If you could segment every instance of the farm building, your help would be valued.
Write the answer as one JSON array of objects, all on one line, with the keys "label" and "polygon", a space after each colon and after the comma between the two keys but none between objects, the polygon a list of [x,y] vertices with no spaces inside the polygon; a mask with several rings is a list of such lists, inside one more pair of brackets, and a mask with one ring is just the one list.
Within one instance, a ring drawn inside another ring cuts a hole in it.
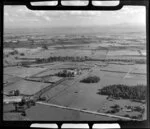
[{"label": "farm building", "polygon": [[23,96],[14,96],[8,97],[4,96],[3,103],[7,103],[5,104],[11,103],[15,103],[13,102],[17,103],[22,102],[23,98]]},{"label": "farm building", "polygon": [[77,69],[72,69],[74,70],[68,69],[70,70],[64,70],[59,72],[57,75],[61,77],[74,77],[76,75],[81,74],[81,71]]}]

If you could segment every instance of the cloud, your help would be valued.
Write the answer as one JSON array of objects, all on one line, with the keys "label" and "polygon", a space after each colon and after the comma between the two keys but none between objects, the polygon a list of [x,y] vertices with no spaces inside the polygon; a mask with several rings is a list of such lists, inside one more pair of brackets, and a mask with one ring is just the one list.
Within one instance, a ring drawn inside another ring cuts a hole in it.
[{"label": "cloud", "polygon": [[[120,23],[124,21],[126,22],[133,23],[138,22],[142,24],[145,24],[145,8],[143,7],[124,7],[120,10],[116,11],[33,11],[24,6],[14,6],[16,7],[9,6],[5,6],[4,9],[4,13],[5,21],[8,23],[13,23],[11,22],[17,23],[21,22],[20,24],[24,24],[29,25],[30,23],[34,23],[35,27],[36,26],[35,22],[39,24],[36,25],[42,24],[45,25],[49,25],[49,22],[51,22],[51,26],[55,25],[59,25],[59,24],[63,25],[63,24],[67,25],[69,22],[70,26],[71,24],[77,22],[78,24],[82,24],[84,23],[89,25],[92,24],[98,24],[102,25],[103,24]],[[65,21],[64,22],[64,23],[61,22]],[[17,26],[18,24],[16,24],[16,25]]]},{"label": "cloud", "polygon": [[5,18],[6,22],[13,22],[15,21],[11,18],[7,18],[6,20]]},{"label": "cloud", "polygon": [[44,19],[47,21],[51,21],[51,18],[47,16],[44,16]]},{"label": "cloud", "polygon": [[44,16],[45,14],[45,12],[43,11],[37,11],[39,12],[35,12],[33,13],[37,16]]},{"label": "cloud", "polygon": [[127,6],[123,7],[120,11],[120,13],[127,14],[127,15],[134,14],[132,15],[137,14],[141,13],[144,14],[145,10],[145,9],[144,5],[143,7],[137,7],[139,8],[135,7],[128,7]]},{"label": "cloud", "polygon": [[101,12],[99,11],[71,11],[67,13],[71,16],[75,16],[86,17],[97,16],[101,14]]}]

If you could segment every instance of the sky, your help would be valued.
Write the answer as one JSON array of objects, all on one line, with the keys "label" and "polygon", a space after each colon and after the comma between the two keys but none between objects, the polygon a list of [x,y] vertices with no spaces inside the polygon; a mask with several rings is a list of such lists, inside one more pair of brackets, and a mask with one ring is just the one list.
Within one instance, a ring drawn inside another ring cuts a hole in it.
[{"label": "sky", "polygon": [[[38,28],[45,27],[74,27],[81,26],[85,27],[90,26],[102,26],[121,25],[142,25],[142,26],[146,24],[146,18],[145,7],[143,6],[126,6],[121,9],[122,10],[112,11],[34,11],[30,10],[25,6],[5,6],[4,9],[4,27],[7,28],[15,28],[34,27]],[[94,5],[102,5],[105,3],[101,2],[97,3],[95,1]],[[82,1],[75,4],[88,4]],[[51,3],[54,4],[56,3]],[[65,3],[68,4],[70,3]]]}]

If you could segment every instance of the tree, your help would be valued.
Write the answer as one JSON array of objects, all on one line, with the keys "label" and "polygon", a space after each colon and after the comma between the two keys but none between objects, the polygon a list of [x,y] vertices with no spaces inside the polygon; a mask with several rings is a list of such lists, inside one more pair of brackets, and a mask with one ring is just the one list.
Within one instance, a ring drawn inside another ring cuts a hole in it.
[{"label": "tree", "polygon": [[25,54],[24,53],[20,53],[20,56],[24,56]]},{"label": "tree", "polygon": [[45,44],[41,47],[45,50],[48,50],[48,46]]},{"label": "tree", "polygon": [[24,116],[26,116],[26,112],[24,110],[21,115]]},{"label": "tree", "polygon": [[18,90],[17,89],[14,93],[15,96],[19,96],[20,95],[20,91]]},{"label": "tree", "polygon": [[13,103],[13,104],[15,107],[15,111],[18,111],[18,104],[17,103]]}]

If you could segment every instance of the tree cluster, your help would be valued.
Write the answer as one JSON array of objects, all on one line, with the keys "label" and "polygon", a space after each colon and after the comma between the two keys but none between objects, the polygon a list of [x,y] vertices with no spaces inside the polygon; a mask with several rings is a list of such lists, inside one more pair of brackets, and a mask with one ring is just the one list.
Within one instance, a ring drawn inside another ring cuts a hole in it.
[{"label": "tree cluster", "polygon": [[125,99],[145,100],[146,98],[146,86],[141,85],[133,86],[129,86],[121,84],[116,84],[108,86],[107,86],[101,89],[100,88],[98,94],[104,95],[108,95],[114,97],[119,97]]},{"label": "tree cluster", "polygon": [[74,73],[66,70],[64,70],[59,72],[56,74],[58,77],[74,77]]},{"label": "tree cluster", "polygon": [[57,61],[84,61],[88,58],[85,56],[86,57],[82,57],[76,56],[78,57],[67,56],[63,57],[59,56],[52,56],[54,57],[44,58],[40,58],[36,59],[36,61],[34,62],[39,63],[45,63]]},{"label": "tree cluster", "polygon": [[79,82],[88,83],[96,83],[100,81],[100,78],[96,76],[90,76],[86,78],[85,78]]},{"label": "tree cluster", "polygon": [[42,44],[42,48],[45,50],[48,50],[48,46],[45,44],[43,46]]},{"label": "tree cluster", "polygon": [[13,51],[8,54],[12,55],[16,55],[20,53],[16,50]]}]

